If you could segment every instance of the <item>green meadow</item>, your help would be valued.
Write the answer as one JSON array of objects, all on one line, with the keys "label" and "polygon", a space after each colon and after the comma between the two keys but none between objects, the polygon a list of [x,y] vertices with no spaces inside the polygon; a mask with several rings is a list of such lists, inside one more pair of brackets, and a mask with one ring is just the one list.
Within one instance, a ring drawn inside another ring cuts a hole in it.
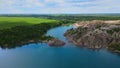
[{"label": "green meadow", "polygon": [[57,22],[57,20],[53,20],[42,18],[26,17],[0,17],[0,29],[9,28],[16,26],[25,25],[31,25],[43,23],[52,23]]}]

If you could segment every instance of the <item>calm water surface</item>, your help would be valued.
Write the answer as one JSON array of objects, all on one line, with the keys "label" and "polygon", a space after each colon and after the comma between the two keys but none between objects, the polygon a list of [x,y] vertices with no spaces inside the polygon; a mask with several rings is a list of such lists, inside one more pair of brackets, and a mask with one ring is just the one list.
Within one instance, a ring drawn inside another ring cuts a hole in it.
[{"label": "calm water surface", "polygon": [[0,49],[0,68],[120,68],[120,56],[118,54],[114,54],[104,49],[96,51],[84,48],[80,48],[75,46],[71,43],[68,43],[63,35],[64,32],[68,29],[72,28],[72,26],[62,26],[60,27],[54,28],[48,31],[47,34],[48,35],[50,35],[60,39],[61,40],[65,41],[67,44],[65,46],[61,47],[50,47],[45,43],[32,44],[26,45],[22,47],[18,47],[13,49]]}]

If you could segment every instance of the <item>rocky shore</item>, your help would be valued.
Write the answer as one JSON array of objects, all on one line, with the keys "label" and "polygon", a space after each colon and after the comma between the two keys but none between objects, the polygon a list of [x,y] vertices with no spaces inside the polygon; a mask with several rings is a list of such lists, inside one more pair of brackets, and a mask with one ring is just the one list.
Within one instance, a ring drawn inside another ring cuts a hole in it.
[{"label": "rocky shore", "polygon": [[62,41],[58,39],[54,38],[55,39],[50,40],[47,42],[49,46],[61,46],[65,45],[65,42]]},{"label": "rocky shore", "polygon": [[[106,48],[114,50],[119,50],[120,52],[120,22],[119,20],[115,21],[107,21],[96,20],[92,21],[88,21],[75,23],[74,26],[78,27],[73,29],[67,30],[64,34],[64,35],[68,40],[69,41],[73,43],[78,46],[83,46],[89,48],[98,49],[102,48]],[[116,46],[117,43],[117,48]]]},{"label": "rocky shore", "polygon": [[27,44],[34,43],[46,43],[50,46],[59,47],[60,46],[64,46],[65,44],[65,42],[53,37],[49,38],[51,39],[43,40],[35,40],[23,41],[25,42],[21,41],[21,42],[16,44],[12,46],[12,47],[7,44],[5,44],[2,46],[1,47],[5,49],[6,48],[15,48],[16,46],[15,45],[17,45],[19,47]]}]

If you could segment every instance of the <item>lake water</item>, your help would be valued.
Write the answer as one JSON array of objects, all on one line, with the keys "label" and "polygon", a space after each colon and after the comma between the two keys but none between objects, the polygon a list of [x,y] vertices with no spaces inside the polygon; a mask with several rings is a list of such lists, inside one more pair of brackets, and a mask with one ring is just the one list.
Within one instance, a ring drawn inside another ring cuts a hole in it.
[{"label": "lake water", "polygon": [[48,31],[47,34],[55,37],[66,42],[66,45],[62,47],[49,47],[46,43],[30,44],[20,47],[19,47],[12,49],[0,49],[0,68],[120,68],[120,56],[117,54],[112,53],[104,49],[98,50],[92,50],[84,48],[81,48],[77,47],[71,43],[68,43],[63,35],[64,32],[68,29],[72,28],[72,26],[62,26],[60,27],[54,28]]}]

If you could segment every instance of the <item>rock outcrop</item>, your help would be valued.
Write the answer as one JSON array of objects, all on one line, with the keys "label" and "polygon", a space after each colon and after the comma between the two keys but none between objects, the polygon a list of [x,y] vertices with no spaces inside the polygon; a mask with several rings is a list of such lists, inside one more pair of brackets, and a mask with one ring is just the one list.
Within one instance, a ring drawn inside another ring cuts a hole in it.
[{"label": "rock outcrop", "polygon": [[60,40],[55,38],[55,39],[50,40],[47,42],[49,46],[61,46],[65,45],[65,42],[64,42]]},{"label": "rock outcrop", "polygon": [[79,23],[74,24],[77,25],[77,28],[71,29],[66,31],[64,35],[68,40],[69,41],[73,43],[78,46],[83,46],[89,48],[95,48],[93,49],[97,48],[97,49],[101,48],[105,48],[109,47],[112,43],[120,43],[120,22],[116,23],[117,22],[113,23],[107,23],[107,21],[102,21],[98,20],[98,21],[97,20],[93,21],[87,22],[89,21],[85,22]]}]

